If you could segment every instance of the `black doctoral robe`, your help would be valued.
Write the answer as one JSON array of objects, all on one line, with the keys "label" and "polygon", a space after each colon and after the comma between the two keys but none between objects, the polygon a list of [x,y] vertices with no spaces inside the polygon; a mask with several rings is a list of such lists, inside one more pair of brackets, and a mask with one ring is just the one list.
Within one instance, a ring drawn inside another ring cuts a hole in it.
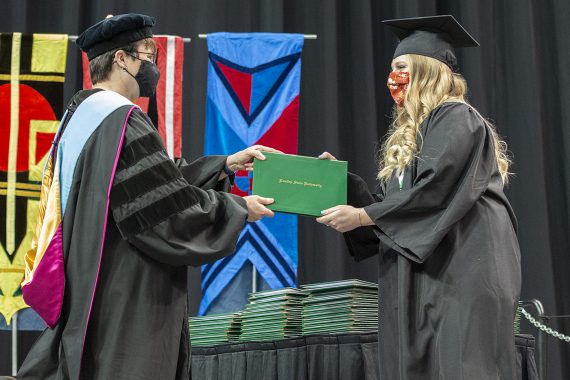
[{"label": "black doctoral robe", "polygon": [[359,260],[379,253],[379,355],[380,379],[441,379],[462,380],[515,379],[515,353],[513,323],[521,286],[520,253],[516,235],[516,219],[503,191],[503,185],[497,168],[492,138],[484,122],[477,112],[464,103],[449,102],[432,111],[420,127],[423,140],[417,139],[422,150],[405,171],[401,190],[397,177],[382,186],[380,194],[371,195],[363,180],[355,175],[349,175],[349,204],[364,208],[376,226],[358,228],[344,235],[351,253]]},{"label": "black doctoral robe", "polygon": [[[229,178],[218,181],[227,157],[217,156],[203,158],[188,165],[183,160],[176,164],[168,157],[159,135],[146,115],[136,108],[130,115],[111,192],[109,215],[104,212],[107,199],[107,186],[112,177],[115,153],[120,143],[122,126],[130,107],[120,107],[107,117],[87,142],[78,160],[63,220],[63,233],[66,286],[61,317],[54,329],[46,329],[33,347],[18,374],[18,379],[189,379],[189,330],[187,318],[187,266],[205,264],[232,253],[247,216],[247,209],[242,198],[215,190],[229,190]],[[72,99],[65,125],[81,102],[97,90],[80,92]],[[98,253],[105,235],[103,254]]]}]

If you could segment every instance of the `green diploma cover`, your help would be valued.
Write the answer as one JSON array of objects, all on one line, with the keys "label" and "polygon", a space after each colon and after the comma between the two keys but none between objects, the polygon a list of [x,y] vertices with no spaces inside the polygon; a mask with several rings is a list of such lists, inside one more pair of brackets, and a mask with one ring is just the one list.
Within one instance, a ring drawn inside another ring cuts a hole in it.
[{"label": "green diploma cover", "polygon": [[347,161],[339,161],[321,160],[317,158],[292,155],[263,152],[267,160],[255,160],[252,193],[264,197],[274,198],[275,202],[267,207],[272,210],[282,212],[316,216],[320,216],[322,210],[338,205],[344,205],[347,201]]}]

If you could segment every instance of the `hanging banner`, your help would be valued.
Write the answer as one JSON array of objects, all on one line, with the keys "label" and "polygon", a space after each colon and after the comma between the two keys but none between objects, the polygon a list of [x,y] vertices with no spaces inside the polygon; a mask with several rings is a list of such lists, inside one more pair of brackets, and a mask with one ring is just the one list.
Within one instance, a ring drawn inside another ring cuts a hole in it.
[{"label": "hanging banner", "polygon": [[[38,216],[38,206],[43,168],[55,133],[63,112],[63,88],[67,54],[68,35],[60,35],[8,33],[0,35],[0,316],[0,328],[7,326],[16,312],[27,307],[23,300],[20,285],[24,277],[24,260],[31,243]],[[36,321],[40,321],[30,308],[21,314]],[[20,317],[20,328],[25,327],[25,318]]]},{"label": "hanging banner", "polygon": [[[301,64],[301,54],[304,42],[303,35],[291,34],[252,33],[248,34],[214,33],[207,36],[209,52],[205,142],[204,155],[231,154],[255,144],[259,144],[275,148],[294,155],[298,152],[298,122]],[[295,286],[297,282],[297,216],[277,213],[275,217],[255,223],[248,223],[238,241],[236,253],[213,264],[202,266],[202,299],[199,315],[207,314],[208,309],[241,270],[246,262],[251,262],[268,285],[272,288]],[[243,171],[237,173],[233,193],[242,196],[250,194],[252,177],[250,173]],[[251,292],[249,288],[242,291],[246,293]]]},{"label": "hanging banner", "polygon": [[[159,133],[163,140],[166,150],[171,158],[181,157],[182,115],[182,85],[184,53],[184,43],[183,38],[177,36],[157,35],[153,37],[157,47],[157,65],[161,74],[157,87],[155,96],[151,98],[140,98],[135,101],[151,119],[153,123],[158,129]],[[83,83],[84,89],[90,89],[92,86],[87,55],[82,53]]]}]

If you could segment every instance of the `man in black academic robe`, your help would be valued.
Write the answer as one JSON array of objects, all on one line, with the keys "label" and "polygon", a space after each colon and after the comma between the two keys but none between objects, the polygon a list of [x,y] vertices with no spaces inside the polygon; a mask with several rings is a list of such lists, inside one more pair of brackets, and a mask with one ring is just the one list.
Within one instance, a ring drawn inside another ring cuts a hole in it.
[{"label": "man in black academic robe", "polygon": [[[189,164],[182,160],[175,163],[168,156],[156,128],[145,114],[130,103],[110,113],[87,140],[76,163],[63,217],[63,247],[65,267],[65,290],[61,314],[55,327],[46,329],[32,348],[18,374],[19,379],[188,379],[190,348],[187,301],[187,266],[209,263],[233,252],[238,237],[247,219],[255,220],[273,214],[263,206],[264,200],[258,197],[242,198],[223,192],[229,190],[232,175],[227,166],[243,168],[263,147],[240,152],[231,157],[219,156],[206,157]],[[146,81],[136,71],[142,72],[142,64],[119,49],[122,44],[136,44],[138,58],[155,53],[138,40],[149,37],[153,19],[143,15],[123,15],[104,21],[89,29],[78,43],[90,53],[90,43],[113,51],[113,62],[107,79],[96,84],[93,90],[78,92],[71,100],[54,144],[72,120],[77,109],[93,95],[103,100],[114,90],[130,99],[137,98]],[[109,199],[107,194],[109,182],[112,186]]]}]

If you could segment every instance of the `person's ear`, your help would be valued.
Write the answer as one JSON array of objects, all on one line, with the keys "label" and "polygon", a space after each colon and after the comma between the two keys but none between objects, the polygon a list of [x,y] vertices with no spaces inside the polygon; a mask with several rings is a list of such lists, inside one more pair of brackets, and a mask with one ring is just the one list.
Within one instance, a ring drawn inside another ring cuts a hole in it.
[{"label": "person's ear", "polygon": [[118,65],[120,68],[125,69],[126,69],[126,55],[124,51],[122,50],[117,50],[115,53],[114,60]]}]

